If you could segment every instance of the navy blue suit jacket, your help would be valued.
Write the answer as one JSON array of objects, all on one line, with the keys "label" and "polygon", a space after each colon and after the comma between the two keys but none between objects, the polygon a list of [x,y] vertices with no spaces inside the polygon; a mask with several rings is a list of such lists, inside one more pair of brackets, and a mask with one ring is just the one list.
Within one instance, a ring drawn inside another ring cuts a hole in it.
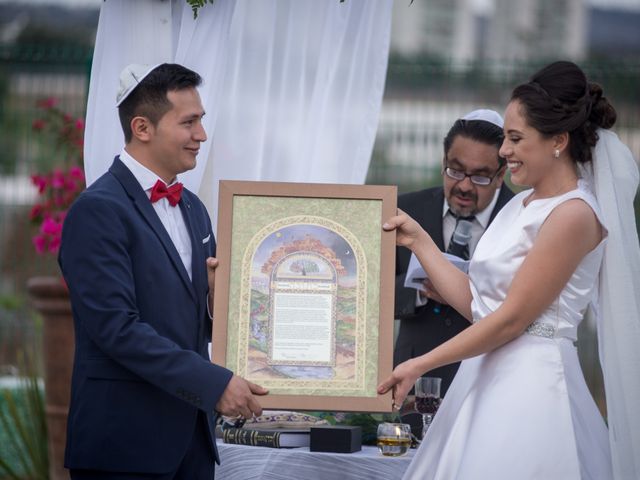
[{"label": "navy blue suit jacket", "polygon": [[205,412],[211,435],[211,454],[217,456],[213,434],[214,409],[233,373],[208,361],[207,345],[211,332],[211,323],[206,312],[208,286],[205,258],[215,255],[215,241],[206,209],[197,196],[185,189],[179,205],[191,238],[192,250],[192,281],[189,276],[170,238],[142,188],[127,167],[117,157],[110,169],[80,196],[70,210],[64,223],[59,262],[70,292],[74,318],[76,347],[73,372],[65,466],[69,468],[129,472],[165,473],[177,468],[191,440],[199,410]]}]

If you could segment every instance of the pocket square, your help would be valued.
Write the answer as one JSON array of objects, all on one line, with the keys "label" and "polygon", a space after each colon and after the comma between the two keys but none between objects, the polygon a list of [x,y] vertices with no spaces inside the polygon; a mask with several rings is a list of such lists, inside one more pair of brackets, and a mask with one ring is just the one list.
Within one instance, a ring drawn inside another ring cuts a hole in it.
[{"label": "pocket square", "polygon": [[211,235],[209,234],[210,235],[206,235],[208,236],[202,239],[202,244],[205,244],[210,241]]}]

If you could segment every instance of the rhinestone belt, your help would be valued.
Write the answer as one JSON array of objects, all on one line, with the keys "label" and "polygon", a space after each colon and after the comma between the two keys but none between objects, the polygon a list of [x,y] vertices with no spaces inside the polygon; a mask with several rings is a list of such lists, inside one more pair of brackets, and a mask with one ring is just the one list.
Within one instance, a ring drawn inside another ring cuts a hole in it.
[{"label": "rhinestone belt", "polygon": [[537,321],[535,321],[530,325],[526,328],[525,333],[546,338],[555,338],[556,329],[554,326]]}]

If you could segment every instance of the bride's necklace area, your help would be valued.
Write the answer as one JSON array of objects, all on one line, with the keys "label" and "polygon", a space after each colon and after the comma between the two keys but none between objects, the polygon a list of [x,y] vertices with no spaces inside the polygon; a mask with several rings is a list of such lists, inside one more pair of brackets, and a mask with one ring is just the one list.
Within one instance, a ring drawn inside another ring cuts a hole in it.
[{"label": "bride's necklace area", "polygon": [[578,181],[577,177],[565,182],[558,188],[553,191],[549,194],[540,194],[535,190],[526,198],[524,202],[525,206],[529,205],[532,201],[542,199],[552,198],[575,189]]}]

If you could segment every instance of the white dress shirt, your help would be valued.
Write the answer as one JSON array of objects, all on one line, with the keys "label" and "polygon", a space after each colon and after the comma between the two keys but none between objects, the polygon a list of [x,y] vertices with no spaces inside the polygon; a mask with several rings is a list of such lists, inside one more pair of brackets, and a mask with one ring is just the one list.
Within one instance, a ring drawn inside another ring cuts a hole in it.
[{"label": "white dress shirt", "polygon": [[[192,278],[192,248],[190,236],[179,205],[172,207],[166,197],[152,203],[152,205],[175,247],[185,267],[190,279]],[[136,160],[123,148],[119,158],[131,172],[144,190],[148,198],[150,198],[152,189],[156,182],[161,179],[154,173]],[[178,183],[175,180],[171,185]]]},{"label": "white dress shirt", "polygon": [[[487,227],[499,196],[500,189],[497,189],[491,202],[485,209],[475,214],[475,218],[472,222],[471,234],[471,238],[469,242],[469,256],[471,257],[480,239]],[[446,197],[443,206],[443,236],[445,251],[448,249],[450,240],[456,225],[456,218],[451,214]]]}]

